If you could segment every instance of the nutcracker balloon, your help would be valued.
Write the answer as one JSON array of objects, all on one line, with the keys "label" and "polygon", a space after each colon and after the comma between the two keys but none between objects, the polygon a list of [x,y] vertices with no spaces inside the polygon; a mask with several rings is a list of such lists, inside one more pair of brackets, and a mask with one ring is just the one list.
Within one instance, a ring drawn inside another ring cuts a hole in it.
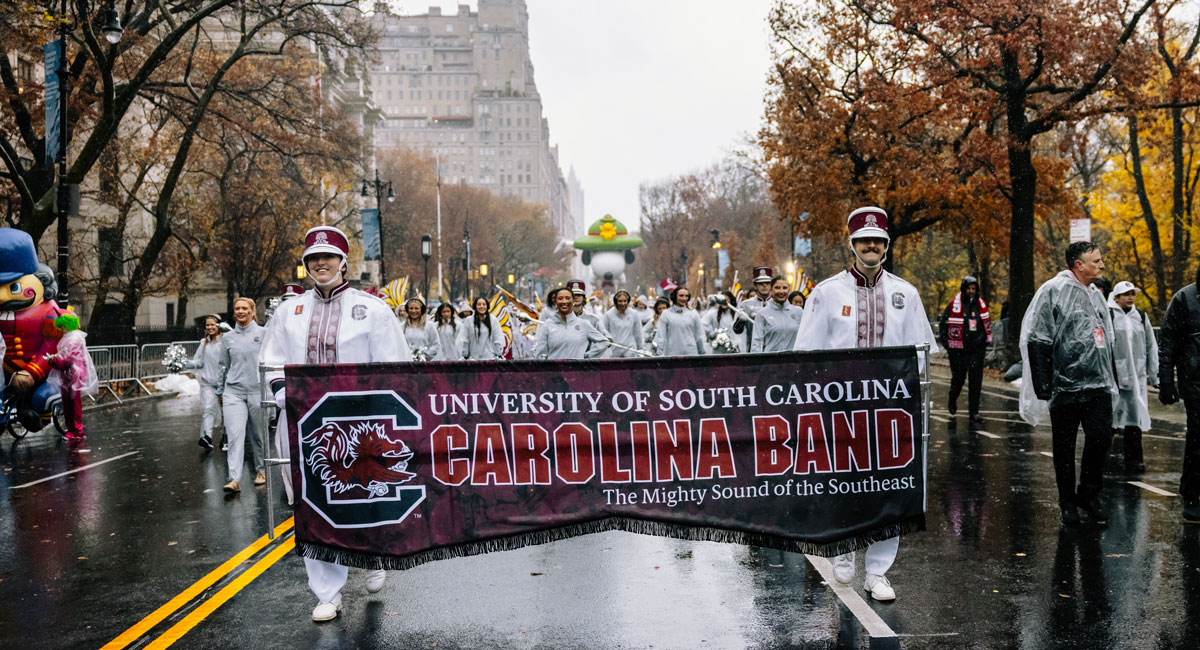
[{"label": "nutcracker balloon", "polygon": [[638,236],[629,234],[625,226],[610,215],[606,215],[591,225],[586,235],[574,242],[574,247],[581,250],[583,264],[589,266],[595,279],[593,284],[603,290],[611,290],[624,283],[623,273],[627,264],[632,264],[634,260],[633,249],[642,246],[642,239]]},{"label": "nutcracker balloon", "polygon": [[[33,239],[26,232],[0,227],[0,329],[5,345],[3,364],[6,395],[13,394],[17,400],[16,415],[21,424],[30,431],[41,431],[62,394],[69,438],[80,438],[84,435],[81,422],[80,383],[94,383],[95,374],[88,358],[78,318],[71,311],[60,308],[54,301],[57,289],[53,274],[47,266],[38,263]],[[63,341],[68,332],[73,333]]]}]

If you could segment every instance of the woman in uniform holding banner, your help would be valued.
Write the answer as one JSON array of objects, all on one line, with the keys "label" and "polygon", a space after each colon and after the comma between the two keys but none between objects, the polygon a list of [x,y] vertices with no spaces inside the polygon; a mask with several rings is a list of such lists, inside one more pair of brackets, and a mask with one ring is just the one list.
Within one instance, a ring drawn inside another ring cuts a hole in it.
[{"label": "woman in uniform holding banner", "polygon": [[671,292],[672,306],[658,317],[656,337],[658,356],[693,356],[706,354],[704,328],[698,312],[688,307],[691,295],[687,287],[679,286]]},{"label": "woman in uniform holding banner", "polygon": [[552,290],[548,298],[555,309],[553,315],[545,315],[538,327],[533,350],[534,359],[579,359],[600,357],[609,347],[609,341],[606,336],[589,323],[574,313],[574,299],[570,289],[561,288]]},{"label": "woman in uniform holding banner", "polygon": [[[319,226],[306,232],[303,262],[316,288],[286,302],[276,311],[269,326],[271,335],[262,349],[260,360],[264,365],[358,363],[412,361],[412,356],[399,320],[382,300],[349,286],[343,275],[347,265],[349,243],[344,233],[335,227]],[[305,562],[309,586],[319,600],[311,615],[314,621],[326,621],[336,617],[341,606],[341,590],[347,581],[348,569],[342,565],[306,557]],[[279,432],[290,432],[286,419],[283,371],[273,370],[265,376],[281,412]],[[386,575],[382,568],[368,572],[366,590],[375,594],[383,588]],[[277,436],[280,457],[289,457],[289,434]],[[290,503],[293,498],[289,471],[284,471],[285,487]]]},{"label": "woman in uniform holding banner", "polygon": [[614,306],[605,313],[602,320],[603,326],[612,338],[613,343],[618,344],[612,348],[611,356],[615,358],[625,358],[638,356],[637,351],[644,349],[644,344],[641,318],[635,311],[629,308],[631,297],[627,291],[619,290],[614,294],[613,301]]},{"label": "woman in uniform holding banner", "polygon": [[459,320],[452,305],[443,303],[438,306],[434,316],[435,330],[439,346],[438,360],[449,361],[461,360],[462,356],[458,329],[459,325]]}]

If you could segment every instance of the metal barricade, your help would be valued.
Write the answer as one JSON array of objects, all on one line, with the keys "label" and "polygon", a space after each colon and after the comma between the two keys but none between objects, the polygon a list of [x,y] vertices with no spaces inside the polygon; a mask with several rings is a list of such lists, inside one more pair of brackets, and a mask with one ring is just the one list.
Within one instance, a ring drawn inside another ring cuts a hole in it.
[{"label": "metal barricade", "polygon": [[112,360],[110,364],[111,371],[110,384],[120,382],[133,382],[148,394],[152,393],[138,377],[139,355],[139,349],[137,345],[126,345],[108,346]]},{"label": "metal barricade", "polygon": [[171,374],[162,363],[165,358],[165,354],[168,347],[175,345],[182,347],[190,358],[194,355],[199,346],[199,341],[193,340],[189,341],[178,341],[162,344],[145,344],[140,347],[138,358],[138,376],[139,380],[157,379]]},{"label": "metal barricade", "polygon": [[122,402],[121,398],[113,389],[111,385],[113,373],[112,362],[113,356],[110,348],[102,346],[92,347],[87,348],[97,375],[98,383],[100,387],[107,391],[116,399],[118,403]]}]

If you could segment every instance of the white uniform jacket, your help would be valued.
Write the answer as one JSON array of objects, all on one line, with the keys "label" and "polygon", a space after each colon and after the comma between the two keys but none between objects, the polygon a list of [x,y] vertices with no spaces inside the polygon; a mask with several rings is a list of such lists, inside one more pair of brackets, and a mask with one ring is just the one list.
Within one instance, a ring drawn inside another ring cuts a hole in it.
[{"label": "white uniform jacket", "polygon": [[595,358],[601,356],[609,347],[608,338],[587,321],[571,313],[565,323],[558,314],[544,318],[538,326],[533,351],[534,358],[561,359],[574,359]]},{"label": "white uniform jacket", "polygon": [[[645,348],[641,318],[635,310],[627,309],[623,315],[614,307],[605,312],[602,322],[604,329],[609,335],[614,343],[636,350],[641,350]],[[619,347],[612,346],[609,351],[612,358],[624,358],[640,356],[633,351]]]},{"label": "white uniform jacket", "polygon": [[865,277],[852,268],[823,281],[814,288],[807,301],[793,348],[799,350],[838,349],[929,344],[931,355],[937,348],[930,323],[916,288],[906,281],[881,269],[875,285],[869,285]]},{"label": "white uniform jacket", "polygon": [[462,323],[455,315],[454,320],[454,325],[444,323],[436,325],[435,329],[439,345],[438,360],[445,361],[461,360],[462,358],[459,336],[459,331],[462,327]]},{"label": "white uniform jacket", "polygon": [[438,359],[441,347],[436,327],[431,319],[423,318],[423,326],[412,326],[405,316],[402,321],[402,329],[410,350],[415,355],[419,352],[424,355],[426,361]]},{"label": "white uniform jacket", "polygon": [[786,301],[782,303],[771,300],[767,306],[758,310],[753,329],[753,338],[750,351],[754,353],[788,351],[793,349],[796,337],[803,315],[803,309]]},{"label": "white uniform jacket", "polygon": [[473,316],[458,322],[460,349],[464,358],[475,360],[486,360],[502,358],[505,340],[503,331],[495,316],[488,314],[491,327],[483,324],[476,328]]},{"label": "white uniform jacket", "polygon": [[658,356],[690,356],[706,354],[704,328],[699,315],[695,310],[687,309],[676,305],[667,309],[659,316],[656,335],[657,349]]},{"label": "white uniform jacket", "polygon": [[744,353],[747,349],[747,341],[746,332],[734,333],[733,326],[739,321],[749,321],[747,315],[738,308],[727,308],[723,311],[719,308],[714,308],[703,315],[702,320],[705,330],[705,335],[710,341],[709,350],[713,351],[712,339],[716,334],[717,330],[724,329],[735,348],[737,353]]},{"label": "white uniform jacket", "polygon": [[[270,335],[260,351],[260,362],[270,365],[355,363],[412,361],[412,356],[399,320],[381,299],[343,284],[331,291],[329,298],[322,298],[313,288],[279,306],[268,325]],[[267,381],[278,404],[283,388],[283,371],[267,372]]]}]

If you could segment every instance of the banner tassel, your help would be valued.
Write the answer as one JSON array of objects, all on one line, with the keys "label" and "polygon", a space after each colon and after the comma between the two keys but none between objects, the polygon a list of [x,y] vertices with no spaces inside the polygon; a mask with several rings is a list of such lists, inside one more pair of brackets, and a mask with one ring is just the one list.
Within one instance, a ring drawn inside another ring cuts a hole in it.
[{"label": "banner tassel", "polygon": [[329,546],[301,539],[302,532],[297,528],[297,554],[303,557],[364,569],[406,570],[428,562],[523,548],[599,532],[620,531],[694,541],[708,541],[755,546],[799,553],[830,557],[862,549],[873,543],[901,535],[925,530],[924,514],[827,544],[783,538],[768,534],[684,525],[639,519],[615,517],[584,522],[451,546],[439,547],[404,556],[379,555]]}]

